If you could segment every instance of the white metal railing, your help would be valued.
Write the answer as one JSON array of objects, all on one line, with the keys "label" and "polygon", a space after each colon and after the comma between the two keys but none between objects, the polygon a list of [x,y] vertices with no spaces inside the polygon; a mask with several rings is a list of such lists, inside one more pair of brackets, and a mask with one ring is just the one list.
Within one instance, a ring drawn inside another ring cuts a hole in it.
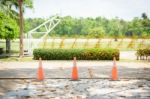
[{"label": "white metal railing", "polygon": [[[29,34],[27,35],[28,43],[28,52],[31,56],[33,52],[33,49],[37,48],[37,46],[38,46],[40,42],[42,42],[47,35],[59,24],[60,20],[61,19],[57,16],[59,15],[57,15],[53,17],[43,23],[30,31],[26,34]],[[45,34],[43,35],[35,42],[33,42],[33,38],[34,39],[32,35],[33,34],[36,33]],[[45,28],[45,31],[40,32],[36,31],[41,28]]]}]

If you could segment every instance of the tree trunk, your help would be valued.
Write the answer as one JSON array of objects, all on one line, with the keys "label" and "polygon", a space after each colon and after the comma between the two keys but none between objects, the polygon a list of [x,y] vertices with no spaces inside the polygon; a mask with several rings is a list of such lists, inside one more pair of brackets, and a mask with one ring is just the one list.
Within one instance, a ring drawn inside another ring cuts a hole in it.
[{"label": "tree trunk", "polygon": [[10,53],[11,47],[11,41],[10,43],[11,40],[10,39],[6,39],[6,53]]},{"label": "tree trunk", "polygon": [[18,0],[19,4],[19,15],[20,21],[19,19],[20,23],[20,54],[19,55],[21,59],[23,56],[23,49],[24,51],[23,46],[23,17],[22,6],[23,0]]}]

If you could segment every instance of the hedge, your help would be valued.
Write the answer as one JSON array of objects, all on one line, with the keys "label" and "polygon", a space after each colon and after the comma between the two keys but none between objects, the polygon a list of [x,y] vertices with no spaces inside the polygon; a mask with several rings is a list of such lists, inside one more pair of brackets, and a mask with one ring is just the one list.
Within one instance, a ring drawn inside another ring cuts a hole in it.
[{"label": "hedge", "polygon": [[136,54],[137,56],[137,60],[139,56],[141,58],[139,59],[144,59],[145,56],[146,60],[149,55],[150,57],[150,48],[147,48],[143,49],[138,49]]},{"label": "hedge", "polygon": [[36,58],[36,60],[40,58],[40,57],[44,60],[71,60],[74,58],[72,57],[76,57],[79,60],[112,60],[114,56],[115,57],[116,57],[117,60],[119,60],[119,50],[117,49],[105,49],[94,48],[90,49],[34,49],[33,53],[34,57],[35,60]]}]

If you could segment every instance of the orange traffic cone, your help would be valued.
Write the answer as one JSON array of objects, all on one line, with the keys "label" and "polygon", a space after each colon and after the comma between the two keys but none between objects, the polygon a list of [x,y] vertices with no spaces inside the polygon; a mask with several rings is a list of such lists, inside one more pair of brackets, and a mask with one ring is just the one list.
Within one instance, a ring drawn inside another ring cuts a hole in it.
[{"label": "orange traffic cone", "polygon": [[118,74],[116,62],[116,58],[114,56],[113,60],[113,64],[112,73],[112,80],[118,80]]},{"label": "orange traffic cone", "polygon": [[44,80],[44,71],[42,65],[42,60],[43,59],[39,58],[39,66],[37,72],[37,80],[41,81]]},{"label": "orange traffic cone", "polygon": [[72,78],[71,79],[75,81],[76,80],[78,80],[78,71],[76,63],[76,57],[74,57],[73,64],[72,74]]}]

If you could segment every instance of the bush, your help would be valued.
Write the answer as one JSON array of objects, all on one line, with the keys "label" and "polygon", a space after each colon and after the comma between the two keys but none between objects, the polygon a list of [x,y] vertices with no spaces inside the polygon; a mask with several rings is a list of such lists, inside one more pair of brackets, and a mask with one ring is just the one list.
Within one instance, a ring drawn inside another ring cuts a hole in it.
[{"label": "bush", "polygon": [[71,60],[74,58],[72,57],[77,57],[78,60],[112,60],[114,56],[115,56],[118,61],[119,59],[119,50],[117,49],[102,49],[95,48],[91,49],[36,49],[33,51],[34,59],[39,59],[40,57],[44,60]]},{"label": "bush", "polygon": [[136,55],[141,57],[142,56],[147,56],[145,57],[150,56],[150,48],[146,48],[144,49],[138,49],[136,54],[138,54]]}]

